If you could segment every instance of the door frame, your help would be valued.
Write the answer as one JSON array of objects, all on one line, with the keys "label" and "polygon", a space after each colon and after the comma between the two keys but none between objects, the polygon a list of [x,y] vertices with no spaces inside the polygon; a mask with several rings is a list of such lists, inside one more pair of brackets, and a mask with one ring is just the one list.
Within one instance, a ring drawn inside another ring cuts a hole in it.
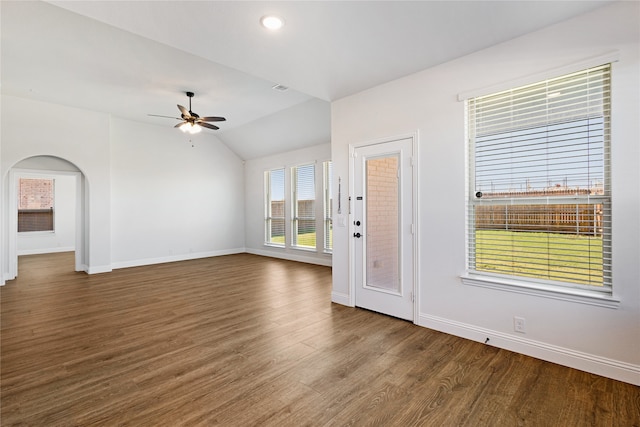
[{"label": "door frame", "polygon": [[399,140],[410,139],[413,151],[413,155],[411,164],[412,194],[412,215],[414,227],[413,230],[413,269],[412,273],[413,285],[413,323],[417,324],[419,313],[420,290],[419,281],[419,224],[418,173],[419,169],[418,140],[419,136],[418,131],[410,133],[401,134],[358,143],[349,144],[349,186],[348,209],[348,226],[349,282],[349,306],[355,307],[356,275],[355,243],[352,236],[355,231],[354,221],[355,209],[355,152],[357,148],[394,142]]},{"label": "door frame", "polygon": [[12,280],[16,278],[18,274],[17,227],[18,196],[17,191],[18,180],[22,177],[31,177],[50,178],[59,175],[75,176],[75,234],[74,265],[75,271],[86,271],[85,248],[85,221],[83,216],[85,199],[83,190],[84,186],[84,177],[82,173],[78,171],[67,171],[13,168],[9,169],[8,178],[9,187],[8,220],[9,227],[8,242],[8,254],[9,258],[8,275],[5,279]]}]

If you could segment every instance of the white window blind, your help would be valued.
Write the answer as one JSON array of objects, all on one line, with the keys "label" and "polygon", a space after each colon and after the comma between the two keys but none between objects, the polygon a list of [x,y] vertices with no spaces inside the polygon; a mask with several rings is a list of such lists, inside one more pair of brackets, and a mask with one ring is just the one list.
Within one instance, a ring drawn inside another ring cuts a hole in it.
[{"label": "white window blind", "polygon": [[610,117],[610,65],[608,64],[542,82],[467,100],[469,146],[468,245],[468,266],[471,273],[521,279],[574,287],[584,286],[610,292],[611,284]]},{"label": "white window blind", "polygon": [[265,171],[265,243],[276,245],[285,245],[285,168]]},{"label": "white window blind", "polygon": [[292,168],[293,186],[292,184],[293,194],[293,228],[293,246],[307,248],[316,248],[316,242],[315,200],[315,165],[313,164],[299,166]]},{"label": "white window blind", "polygon": [[332,209],[333,199],[331,186],[332,178],[332,161],[327,161],[323,163],[324,175],[324,248],[325,252],[332,252]]}]

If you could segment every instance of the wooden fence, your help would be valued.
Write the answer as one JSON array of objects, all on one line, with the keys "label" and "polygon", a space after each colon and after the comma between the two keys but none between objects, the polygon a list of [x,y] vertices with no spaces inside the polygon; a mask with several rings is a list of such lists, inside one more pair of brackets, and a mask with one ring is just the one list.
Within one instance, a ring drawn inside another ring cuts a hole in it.
[{"label": "wooden fence", "polygon": [[476,229],[485,229],[523,231],[539,231],[563,233],[570,233],[580,235],[602,236],[603,220],[602,205],[598,204],[563,204],[561,205],[507,205],[477,206],[475,210],[475,223]]},{"label": "wooden fence", "polygon": [[[481,205],[475,207],[475,223],[476,229],[485,229],[523,231],[541,231],[580,235],[601,236],[603,231],[603,204],[561,204],[539,205],[501,205]],[[504,192],[486,193],[482,195],[482,199],[499,199],[519,197],[534,197],[576,195],[594,195],[603,193],[601,187],[590,189],[575,189],[563,187],[549,189],[517,192]]]}]

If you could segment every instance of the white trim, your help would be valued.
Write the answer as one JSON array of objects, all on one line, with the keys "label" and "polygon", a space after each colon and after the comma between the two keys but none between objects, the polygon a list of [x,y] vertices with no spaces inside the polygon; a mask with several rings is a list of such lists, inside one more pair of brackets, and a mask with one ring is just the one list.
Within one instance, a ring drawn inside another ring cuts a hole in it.
[{"label": "white trim", "polygon": [[[287,260],[331,267],[332,265],[332,257],[328,255],[319,257],[311,257],[294,253],[282,251],[275,252],[252,248],[247,248],[246,252],[251,254]],[[317,252],[307,251],[316,255]]]},{"label": "white trim", "polygon": [[608,358],[598,356],[517,336],[496,331],[421,313],[416,321],[418,325],[456,336],[484,343],[488,339],[487,344],[565,366],[640,386],[640,365],[633,364]]},{"label": "white trim", "polygon": [[18,256],[28,255],[43,254],[50,253],[73,252],[75,251],[75,248],[72,246],[68,247],[43,248],[34,249],[18,250]]},{"label": "white trim", "polygon": [[419,149],[419,129],[415,134],[413,140],[413,155],[411,163],[413,183],[413,198],[414,206],[412,230],[414,257],[414,269],[413,273],[414,277],[414,288],[413,292],[414,308],[414,323],[416,323],[419,312],[419,304],[421,292],[420,279],[420,239],[419,237],[420,223],[419,182],[420,184],[419,173],[419,166],[420,162]]},{"label": "white trim", "polygon": [[411,172],[413,193],[412,209],[413,229],[413,286],[410,291],[413,296],[413,323],[417,323],[420,291],[419,247],[419,222],[418,177],[419,163],[418,148],[419,130],[414,131],[392,136],[383,137],[357,143],[353,143],[348,146],[349,154],[348,173],[349,181],[347,201],[348,219],[348,266],[349,270],[348,274],[349,280],[348,287],[349,293],[345,301],[344,294],[332,295],[332,301],[348,306],[355,307],[356,274],[355,270],[355,250],[354,241],[351,237],[354,232],[354,210],[351,198],[355,193],[355,149],[379,144],[390,143],[410,138],[412,146],[412,162],[407,166],[412,168]]},{"label": "white trim", "polygon": [[519,78],[496,84],[488,87],[480,88],[462,92],[457,95],[458,101],[464,101],[468,99],[486,95],[534,83],[567,74],[579,71],[600,65],[619,61],[620,52],[616,50],[597,55],[580,61]]},{"label": "white trim", "polygon": [[342,293],[333,291],[331,294],[331,301],[334,303],[346,306],[353,307],[354,307],[354,304],[352,303],[352,299],[349,294]]},{"label": "white trim", "polygon": [[84,271],[88,274],[94,274],[107,273],[112,271],[112,266],[108,265],[103,265],[105,266],[94,266],[88,267],[84,266],[83,272]]},{"label": "white trim", "polygon": [[230,249],[215,251],[211,251],[192,253],[163,257],[140,259],[136,260],[112,263],[112,268],[116,269],[133,267],[150,265],[190,260],[234,254],[243,253],[245,252],[245,248],[233,248],[235,249]]},{"label": "white trim", "polygon": [[[8,172],[9,193],[8,214],[9,229],[14,231],[10,231],[7,235],[9,260],[8,271],[3,274],[5,280],[12,280],[17,277],[18,269],[18,258],[19,254],[17,248],[17,207],[17,180],[23,177],[50,177],[58,175],[69,176],[75,176],[76,196],[75,204],[76,208],[75,227],[75,250],[75,271],[84,271],[89,273],[90,268],[87,267],[88,256],[85,252],[85,240],[88,236],[89,230],[85,225],[86,220],[81,214],[87,209],[88,201],[87,196],[82,192],[86,185],[86,178],[80,170],[75,171],[17,168],[13,167]],[[110,267],[103,266],[93,269],[99,272],[111,271]],[[68,162],[76,167],[74,163]]]},{"label": "white trim", "polygon": [[474,275],[466,273],[460,276],[463,284],[516,293],[540,297],[616,309],[620,306],[620,299],[606,292],[577,288],[563,287],[555,285],[547,285],[542,283],[528,282],[504,279],[490,276]]}]

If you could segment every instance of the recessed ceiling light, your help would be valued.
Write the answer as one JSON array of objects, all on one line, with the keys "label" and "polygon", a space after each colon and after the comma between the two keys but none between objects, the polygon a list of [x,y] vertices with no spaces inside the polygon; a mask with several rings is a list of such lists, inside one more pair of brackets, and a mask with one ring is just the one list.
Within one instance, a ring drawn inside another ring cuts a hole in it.
[{"label": "recessed ceiling light", "polygon": [[277,16],[273,15],[266,15],[268,16],[263,16],[260,20],[261,24],[266,28],[270,30],[277,30],[281,28],[284,24],[284,20],[281,18]]}]

